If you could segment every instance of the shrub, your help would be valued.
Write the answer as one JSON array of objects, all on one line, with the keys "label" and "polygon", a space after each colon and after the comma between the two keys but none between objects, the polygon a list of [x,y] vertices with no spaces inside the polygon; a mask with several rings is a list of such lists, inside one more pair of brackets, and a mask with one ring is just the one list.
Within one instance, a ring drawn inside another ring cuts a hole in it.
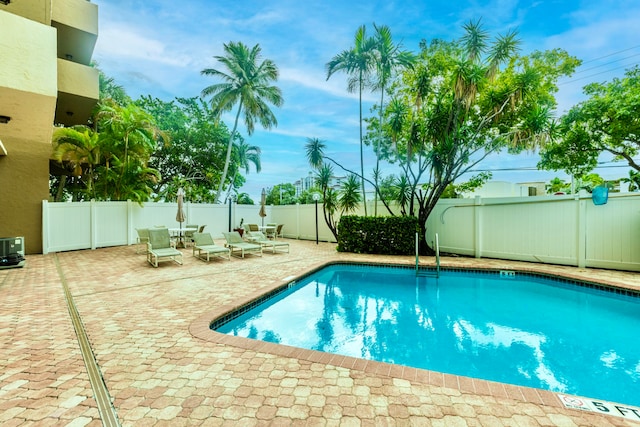
[{"label": "shrub", "polygon": [[415,233],[419,231],[417,217],[401,216],[381,217],[343,216],[338,225],[338,251],[343,252],[395,255],[409,255],[415,253]]}]

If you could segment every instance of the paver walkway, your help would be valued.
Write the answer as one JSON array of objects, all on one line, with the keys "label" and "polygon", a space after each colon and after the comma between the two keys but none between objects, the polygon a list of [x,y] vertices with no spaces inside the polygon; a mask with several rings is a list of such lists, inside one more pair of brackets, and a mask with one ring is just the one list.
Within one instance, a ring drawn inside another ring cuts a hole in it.
[{"label": "paver walkway", "polygon": [[[198,318],[220,306],[234,304],[283,283],[284,278],[297,275],[332,260],[353,260],[413,263],[412,257],[385,257],[336,253],[334,244],[290,240],[292,253],[203,262],[191,256],[191,249],[184,249],[184,266],[166,262],[156,269],[146,263],[144,255],[136,255],[134,246],[28,256],[25,269],[0,270],[0,426],[101,426],[106,417],[104,406],[98,406],[90,379],[91,367],[84,360],[68,303],[74,301],[81,327],[87,339],[117,423],[128,426],[228,425],[233,426],[291,425],[322,426],[632,426],[640,423],[562,407],[558,401],[533,403],[524,398],[454,384],[434,385],[419,375],[410,381],[392,369],[380,372],[321,361],[305,358],[203,340],[190,334],[190,327]],[[542,270],[640,288],[639,274],[467,258],[443,258],[442,265]],[[71,297],[65,299],[65,286]]]}]

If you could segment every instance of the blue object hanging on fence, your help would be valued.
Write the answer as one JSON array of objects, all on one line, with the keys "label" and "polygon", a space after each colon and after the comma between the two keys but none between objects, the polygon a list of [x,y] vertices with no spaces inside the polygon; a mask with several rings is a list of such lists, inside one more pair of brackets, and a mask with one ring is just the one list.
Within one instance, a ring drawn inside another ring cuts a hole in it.
[{"label": "blue object hanging on fence", "polygon": [[609,190],[607,186],[598,186],[593,189],[592,194],[592,200],[595,206],[596,205],[602,205],[607,203],[608,199],[608,194]]}]

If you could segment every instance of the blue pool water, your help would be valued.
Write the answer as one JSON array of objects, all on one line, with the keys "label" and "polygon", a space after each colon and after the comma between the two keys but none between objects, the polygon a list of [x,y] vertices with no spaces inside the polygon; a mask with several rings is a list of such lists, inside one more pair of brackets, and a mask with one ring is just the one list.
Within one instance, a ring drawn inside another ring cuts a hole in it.
[{"label": "blue pool water", "polygon": [[516,273],[515,277],[505,277],[496,272],[442,271],[440,277],[416,277],[414,270],[406,268],[339,264],[326,267],[301,280],[276,296],[216,328],[219,332],[326,352],[537,388],[640,406],[640,298],[535,276]]}]

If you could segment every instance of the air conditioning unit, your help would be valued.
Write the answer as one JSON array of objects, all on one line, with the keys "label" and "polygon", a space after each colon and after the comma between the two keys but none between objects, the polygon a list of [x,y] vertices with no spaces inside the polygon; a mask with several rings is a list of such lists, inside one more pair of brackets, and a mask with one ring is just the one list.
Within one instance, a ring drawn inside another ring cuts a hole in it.
[{"label": "air conditioning unit", "polygon": [[26,262],[24,255],[24,237],[10,237],[8,238],[0,238],[0,269],[23,267]]}]

